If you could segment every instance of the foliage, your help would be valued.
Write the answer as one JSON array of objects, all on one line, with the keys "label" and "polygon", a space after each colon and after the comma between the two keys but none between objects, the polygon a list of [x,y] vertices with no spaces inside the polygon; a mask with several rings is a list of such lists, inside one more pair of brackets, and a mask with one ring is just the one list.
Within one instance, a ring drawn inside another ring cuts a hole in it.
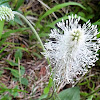
[{"label": "foliage", "polygon": [[[59,93],[59,96],[61,100],[80,100],[80,94],[79,87],[72,87],[74,88],[70,88],[63,91]],[[57,99],[56,98],[56,100],[57,100]]]},{"label": "foliage", "polygon": [[[0,100],[9,100],[16,99],[21,93],[25,96],[22,98],[28,98],[28,96],[30,100],[35,100],[34,98],[36,93],[37,93],[36,89],[34,81],[33,83],[32,81],[32,86],[28,86],[32,80],[38,80],[38,78],[36,77],[31,79],[31,77],[26,76],[26,66],[22,65],[24,59],[30,60],[34,60],[34,63],[38,60],[42,59],[43,57],[40,52],[42,51],[42,48],[36,39],[36,35],[30,31],[30,27],[26,26],[24,22],[19,16],[15,16],[15,17],[14,21],[10,21],[9,23],[0,22],[0,68],[0,96]],[[13,10],[22,13],[28,18],[28,16],[32,16],[31,17],[36,20],[30,21],[32,25],[38,33],[39,37],[41,38],[43,42],[47,40],[51,28],[56,28],[55,24],[63,19],[65,20],[68,19],[68,15],[72,15],[70,14],[81,16],[81,20],[80,23],[82,23],[86,22],[90,19],[93,25],[98,25],[98,29],[100,32],[100,20],[99,16],[100,16],[99,10],[100,6],[100,1],[96,2],[92,0],[82,0],[78,2],[69,2],[63,3],[63,1],[55,0],[42,0],[34,1],[41,3],[37,6],[39,7],[34,7],[32,10],[32,5],[35,5],[35,3],[31,5],[27,4],[25,6],[24,2],[25,0],[0,0],[0,6],[4,5],[9,7]],[[96,85],[100,83],[100,78],[98,77],[100,74],[98,73],[100,69],[100,65],[99,60],[100,62],[100,56],[99,59],[96,64],[95,68],[95,71],[91,69],[92,71],[90,72],[85,76],[77,83],[75,84],[80,87],[67,88],[65,85],[65,91],[63,88],[61,92],[57,94],[55,90],[54,89],[54,84],[52,78],[53,77],[49,77],[48,85],[44,82],[45,86],[38,100],[81,100],[79,99],[86,100],[100,100],[99,90],[100,92],[100,88]],[[17,82],[17,86],[16,84],[14,88],[8,88],[1,80],[5,74],[6,70],[11,79],[11,81]],[[14,37],[14,42],[12,42],[11,37]],[[2,60],[5,63],[2,67]],[[97,37],[100,38],[100,34],[98,34]],[[32,90],[28,90],[29,88],[34,89]],[[40,9],[39,10],[35,12],[36,9]],[[25,1],[28,3],[28,0]],[[38,73],[36,72],[35,76]],[[41,8],[40,6],[42,6],[42,10]],[[27,89],[29,93],[26,91]],[[98,53],[100,54],[99,50]],[[39,86],[41,83],[40,81]],[[38,91],[40,88],[37,89]],[[31,71],[34,72],[34,70]]]}]

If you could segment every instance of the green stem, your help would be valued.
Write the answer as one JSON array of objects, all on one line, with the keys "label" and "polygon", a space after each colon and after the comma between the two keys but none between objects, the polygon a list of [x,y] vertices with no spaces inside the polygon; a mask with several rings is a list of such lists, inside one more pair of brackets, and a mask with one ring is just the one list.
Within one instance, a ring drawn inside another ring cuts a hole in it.
[{"label": "green stem", "polygon": [[55,94],[56,95],[58,99],[56,100],[61,100],[58,94],[57,93],[56,91]]},{"label": "green stem", "polygon": [[[19,16],[29,25],[33,32],[36,36],[41,45],[41,47],[42,47],[44,52],[45,52],[45,48],[38,34],[34,28],[28,20],[21,14],[15,11],[13,11],[13,13]],[[48,59],[47,57],[47,61],[50,66],[50,64],[49,57]],[[51,68],[50,69],[51,71]]]},{"label": "green stem", "polygon": [[4,20],[1,21],[0,19],[0,40],[2,35],[4,24]]},{"label": "green stem", "polygon": [[[21,82],[22,75],[21,74],[21,68],[20,63],[20,59],[18,57],[18,65],[19,77],[19,81],[22,91],[23,89]],[[24,94],[24,93],[23,92],[23,94]]]},{"label": "green stem", "polygon": [[[29,26],[32,30],[33,32],[36,36],[41,45],[41,48],[42,46],[44,53],[45,51],[45,49],[43,44],[38,34],[34,28],[28,20],[21,14],[15,11],[13,11],[13,13],[21,17]],[[51,66],[49,58],[47,58],[48,63],[50,66],[50,73],[52,68]],[[57,96],[58,100],[61,100],[57,93],[54,94]],[[54,83],[54,87],[55,89],[55,85]]]},{"label": "green stem", "polygon": [[13,11],[13,13],[19,16],[29,25],[33,32],[36,36],[41,45],[43,49],[44,52],[45,50],[44,46],[38,34],[34,28],[28,20],[21,14],[15,11]]},{"label": "green stem", "polygon": [[87,98],[100,91],[100,88],[98,89],[93,92],[92,92],[86,96],[82,97],[81,100],[84,100],[82,99],[86,100]]},{"label": "green stem", "polygon": [[86,96],[86,98],[98,92],[99,90],[100,92],[100,88],[98,89]]},{"label": "green stem", "polygon": [[18,57],[18,64],[19,76],[19,80],[21,86],[21,76],[20,65],[20,61]]}]

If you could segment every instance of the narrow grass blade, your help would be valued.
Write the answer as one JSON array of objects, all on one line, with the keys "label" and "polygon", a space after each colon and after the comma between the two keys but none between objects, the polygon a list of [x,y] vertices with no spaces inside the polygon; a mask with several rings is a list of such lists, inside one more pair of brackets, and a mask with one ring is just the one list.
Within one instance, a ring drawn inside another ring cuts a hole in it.
[{"label": "narrow grass blade", "polygon": [[39,22],[44,18],[54,12],[64,7],[71,5],[75,5],[80,7],[85,10],[87,9],[79,3],[73,2],[67,2],[69,3],[65,3],[57,5],[49,10],[42,16],[39,18]]}]

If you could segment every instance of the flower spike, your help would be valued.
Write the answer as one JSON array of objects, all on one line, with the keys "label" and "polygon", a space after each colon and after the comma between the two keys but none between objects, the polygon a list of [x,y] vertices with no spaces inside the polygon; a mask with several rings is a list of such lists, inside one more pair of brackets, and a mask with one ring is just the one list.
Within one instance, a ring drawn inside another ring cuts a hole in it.
[{"label": "flower spike", "polygon": [[14,15],[11,9],[12,8],[9,8],[5,6],[0,6],[0,19],[1,21],[4,20],[8,21],[13,20],[14,20]]},{"label": "flower spike", "polygon": [[71,83],[74,84],[76,79],[76,81],[80,79],[80,76],[84,75],[89,70],[87,69],[92,67],[90,66],[94,66],[96,61],[98,60],[97,56],[98,56],[97,52],[100,47],[99,43],[99,39],[97,39],[96,35],[98,34],[97,27],[96,25],[91,25],[90,21],[89,21],[82,26],[81,24],[78,24],[80,20],[80,17],[77,17],[77,15],[73,16],[74,15],[67,17],[69,18],[65,23],[62,19],[62,22],[57,23],[58,29],[55,29],[51,30],[50,37],[49,41],[44,45],[46,50],[47,51],[43,53],[46,58],[49,58],[52,66],[53,67],[54,79],[56,81],[56,85],[58,86],[62,83],[66,83],[67,84]]}]

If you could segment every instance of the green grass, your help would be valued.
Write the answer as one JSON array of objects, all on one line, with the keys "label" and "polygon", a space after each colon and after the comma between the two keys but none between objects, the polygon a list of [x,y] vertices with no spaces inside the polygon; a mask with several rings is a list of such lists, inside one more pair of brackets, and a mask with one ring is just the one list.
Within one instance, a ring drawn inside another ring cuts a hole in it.
[{"label": "green grass", "polygon": [[[26,24],[19,16],[15,17],[15,21],[6,22],[4,25],[4,28],[0,29],[3,30],[3,34],[0,33],[1,38],[0,41],[0,83],[0,100],[11,100],[16,98],[20,96],[21,93],[23,98],[28,98],[32,100],[37,98],[36,95],[38,94],[38,90],[41,95],[38,96],[39,100],[45,99],[50,100],[67,100],[67,99],[64,98],[69,98],[68,100],[73,100],[76,98],[76,100],[81,100],[79,99],[86,100],[92,100],[92,99],[96,100],[100,100],[100,96],[99,94],[100,88],[98,87],[100,83],[99,73],[100,69],[100,65],[99,63],[100,59],[99,57],[99,61],[96,62],[96,66],[92,68],[91,68],[90,72],[85,75],[77,84],[75,88],[69,88],[65,87],[60,93],[56,93],[54,89],[54,85],[53,81],[51,77],[46,76],[47,78],[46,83],[44,80],[40,81],[42,77],[40,72],[45,71],[45,69],[39,69],[38,70],[39,66],[44,66],[39,64],[38,61],[44,62],[42,54],[41,56],[42,48],[42,47],[37,39],[35,32],[36,31],[42,43],[43,42],[44,43],[48,37],[48,36],[50,32],[51,28],[56,28],[55,24],[63,19],[65,20],[68,19],[68,15],[72,15],[70,14],[81,16],[81,23],[87,22],[91,18],[91,22],[95,25],[100,25],[100,17],[99,19],[100,14],[99,14],[97,9],[94,9],[97,5],[100,9],[100,2],[98,2],[98,5],[92,3],[92,0],[87,4],[86,1],[74,2],[65,2],[67,3],[59,2],[58,0],[52,4],[51,0],[48,0],[51,2],[45,2],[45,0],[41,0],[52,9],[45,11],[46,8],[42,5],[38,8],[30,9],[26,9],[26,7],[33,8],[28,6],[35,6],[33,5],[25,5],[23,0],[20,3],[20,0],[2,0],[1,2],[0,0],[0,5],[5,5],[11,7],[12,9],[21,13],[23,13],[22,9],[18,9],[21,8],[25,9],[24,14],[25,15],[29,16],[33,15],[35,16],[36,20],[32,20],[34,23],[34,31],[32,32],[30,27],[26,25]],[[7,77],[7,83],[2,81],[4,78],[4,76]],[[51,13],[55,13],[55,14],[58,18],[59,19],[55,19],[53,14]],[[12,84],[11,85],[12,80],[14,82],[13,87],[9,88]],[[30,65],[32,70],[28,70]],[[100,26],[98,26],[98,30],[100,30]],[[37,70],[35,70],[36,66],[38,66]],[[39,9],[39,12],[34,10]],[[28,13],[26,12],[31,12],[31,15]],[[95,5],[94,6],[93,8],[91,4]],[[99,34],[97,37],[100,38]],[[37,2],[39,1],[35,1],[35,3]],[[38,65],[34,65],[38,63]],[[41,88],[41,84],[43,84],[42,86]],[[65,12],[68,11],[67,13]],[[45,67],[45,62],[44,64]]]}]

